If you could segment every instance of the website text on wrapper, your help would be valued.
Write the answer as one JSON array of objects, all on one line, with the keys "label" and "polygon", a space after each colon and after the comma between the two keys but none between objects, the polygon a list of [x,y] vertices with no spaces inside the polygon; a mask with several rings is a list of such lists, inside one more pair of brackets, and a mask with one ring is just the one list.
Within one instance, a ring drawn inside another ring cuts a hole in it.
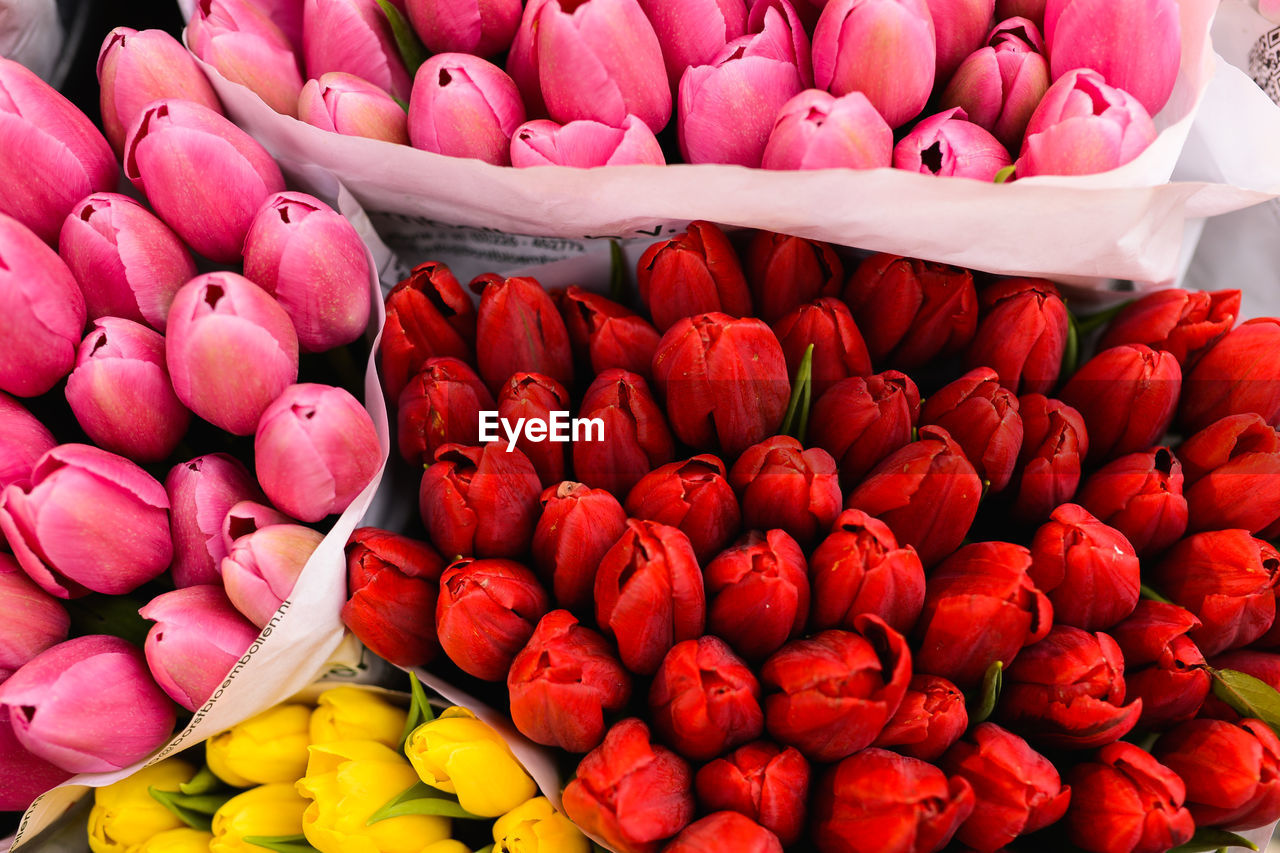
[{"label": "website text on wrapper", "polygon": [[495,442],[500,440],[499,427],[507,440],[507,452],[513,451],[521,437],[533,443],[552,442],[562,443],[604,441],[604,421],[600,418],[574,418],[569,411],[551,411],[548,418],[518,418],[513,421],[499,416],[497,410],[480,410],[479,415],[479,441],[484,442]]}]

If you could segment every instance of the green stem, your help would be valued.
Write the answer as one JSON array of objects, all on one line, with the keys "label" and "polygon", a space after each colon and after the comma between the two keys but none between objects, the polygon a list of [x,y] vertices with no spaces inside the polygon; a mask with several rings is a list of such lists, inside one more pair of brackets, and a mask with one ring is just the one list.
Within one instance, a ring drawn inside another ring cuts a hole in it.
[{"label": "green stem", "polygon": [[1173,604],[1173,602],[1146,584],[1141,584],[1140,589],[1141,598],[1167,604]]},{"label": "green stem", "polygon": [[810,344],[806,349],[796,373],[787,409],[779,433],[794,436],[803,443],[805,431],[807,427],[809,406],[811,398],[812,367],[814,344]]}]

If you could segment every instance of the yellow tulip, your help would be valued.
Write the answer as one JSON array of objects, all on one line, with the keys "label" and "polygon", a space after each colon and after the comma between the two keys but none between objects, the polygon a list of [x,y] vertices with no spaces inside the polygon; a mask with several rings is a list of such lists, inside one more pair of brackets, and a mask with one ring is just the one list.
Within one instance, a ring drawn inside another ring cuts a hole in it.
[{"label": "yellow tulip", "polygon": [[402,755],[383,744],[367,739],[312,745],[306,774],[297,784],[298,792],[311,800],[303,819],[303,831],[309,843],[321,853],[420,853],[425,845],[449,838],[451,819],[437,816],[409,815],[391,818],[366,825],[372,814],[418,782],[417,775]]},{"label": "yellow tulip", "polygon": [[515,757],[503,738],[493,729],[463,708],[449,708],[437,718],[416,728],[407,741],[405,751],[422,782],[444,791],[456,794],[462,807],[473,814],[485,817],[498,817],[537,795],[537,786]]},{"label": "yellow tulip", "polygon": [[266,837],[295,836],[303,834],[303,814],[309,803],[297,793],[293,784],[283,783],[272,783],[249,789],[227,801],[212,817],[213,837],[209,845],[210,853],[264,853],[263,848],[245,841],[246,837]]},{"label": "yellow tulip", "polygon": [[212,833],[183,826],[182,828],[168,830],[155,835],[137,849],[137,853],[209,853]]},{"label": "yellow tulip", "polygon": [[196,769],[187,762],[173,758],[139,770],[131,776],[95,790],[95,803],[88,818],[88,840],[92,853],[124,853],[132,850],[158,833],[185,826],[180,819],[149,794],[149,787],[176,793],[180,784],[187,782],[195,775]]},{"label": "yellow tulip", "polygon": [[588,839],[567,817],[554,809],[546,797],[537,797],[526,802],[499,818],[493,825],[493,835],[496,849],[509,853],[588,853],[590,846]]},{"label": "yellow tulip", "polygon": [[310,741],[314,744],[353,740],[372,740],[397,750],[407,716],[406,712],[372,691],[345,685],[327,691],[320,696],[310,719]]},{"label": "yellow tulip", "polygon": [[293,783],[304,774],[307,761],[311,708],[302,705],[286,704],[274,707],[210,738],[206,745],[206,761],[211,771],[226,783],[236,787],[273,783]]}]

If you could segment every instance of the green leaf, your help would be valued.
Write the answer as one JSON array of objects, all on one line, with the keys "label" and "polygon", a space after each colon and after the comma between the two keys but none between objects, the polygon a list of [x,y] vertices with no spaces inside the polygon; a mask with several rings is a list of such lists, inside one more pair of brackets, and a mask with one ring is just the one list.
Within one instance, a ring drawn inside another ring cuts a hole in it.
[{"label": "green leaf", "polygon": [[628,268],[625,255],[620,242],[616,240],[610,240],[610,275],[609,298],[616,302],[623,303],[627,302],[629,287]]},{"label": "green leaf", "polygon": [[990,665],[985,672],[978,697],[979,701],[978,707],[970,719],[971,725],[986,721],[992,714],[998,701],[1002,685],[1003,662],[998,660]]},{"label": "green leaf", "polygon": [[193,828],[207,831],[211,831],[211,817],[222,805],[238,792],[229,792],[213,794],[187,795],[179,792],[165,791],[152,786],[148,789],[150,795],[185,824]]},{"label": "green leaf", "polygon": [[1213,679],[1212,691],[1219,698],[1243,716],[1260,720],[1280,734],[1280,692],[1263,681],[1245,673],[1233,670],[1209,668]]},{"label": "green leaf", "polygon": [[314,853],[315,849],[307,841],[304,835],[290,835],[288,836],[244,836],[243,841],[247,843],[280,853]]},{"label": "green leaf", "polygon": [[391,97],[400,108],[407,113],[409,110],[409,103],[393,94],[392,93]]},{"label": "green leaf", "polygon": [[197,795],[208,794],[223,786],[221,780],[206,766],[202,767],[192,779],[179,785],[179,791],[186,795]]},{"label": "green leaf", "polygon": [[417,727],[434,719],[435,715],[426,694],[424,686],[416,674],[410,673],[411,702],[409,711],[400,740],[400,750],[403,751],[408,738]]},{"label": "green leaf", "polygon": [[1229,847],[1241,847],[1257,851],[1258,847],[1251,841],[1237,834],[1223,830],[1210,828],[1197,828],[1192,838],[1184,844],[1171,850],[1170,853],[1203,853]]},{"label": "green leaf", "polygon": [[997,184],[1003,184],[1013,179],[1016,166],[1012,164],[997,171],[994,177],[993,182]]},{"label": "green leaf", "polygon": [[1068,312],[1068,330],[1067,339],[1060,370],[1061,379],[1064,381],[1076,372],[1079,359],[1079,330],[1074,315]]},{"label": "green leaf", "polygon": [[391,818],[409,815],[426,815],[478,820],[488,819],[473,814],[462,808],[456,799],[422,782],[418,782],[398,795],[372,814],[366,821],[366,826]]},{"label": "green leaf", "polygon": [[812,379],[812,365],[814,346],[812,342],[806,349],[796,373],[787,409],[779,433],[794,436],[803,443],[808,420],[811,397]]},{"label": "green leaf", "polygon": [[1108,324],[1123,311],[1132,304],[1135,300],[1128,300],[1105,310],[1077,320],[1078,335],[1085,336]]},{"label": "green leaf", "polygon": [[1170,600],[1146,584],[1141,584],[1140,589],[1140,594],[1142,598],[1154,601],[1161,603],[1172,604]]},{"label": "green leaf", "polygon": [[376,0],[389,23],[398,52],[408,71],[410,78],[414,77],[418,69],[428,57],[427,51],[402,13],[388,0]]}]

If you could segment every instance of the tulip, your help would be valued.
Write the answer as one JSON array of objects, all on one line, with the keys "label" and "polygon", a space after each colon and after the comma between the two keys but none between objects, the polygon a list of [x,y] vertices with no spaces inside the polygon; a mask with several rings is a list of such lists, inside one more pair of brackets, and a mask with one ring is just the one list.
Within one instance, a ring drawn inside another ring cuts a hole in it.
[{"label": "tulip", "polygon": [[205,0],[196,5],[184,31],[185,39],[193,54],[209,64],[228,81],[245,86],[277,113],[295,118],[303,82],[293,47],[285,33],[265,14],[252,4],[241,0]]},{"label": "tulip", "polygon": [[520,168],[549,165],[583,168],[626,165],[666,165],[665,157],[652,129],[634,115],[628,114],[618,128],[589,119],[574,120],[562,125],[546,119],[533,120],[520,125],[512,134],[509,155],[511,165]]},{"label": "tulip", "polygon": [[156,833],[140,845],[137,849],[138,853],[206,853],[213,838],[213,833],[184,826]]},{"label": "tulip", "polygon": [[665,3],[660,0],[639,0],[639,5],[651,23],[660,44],[671,89],[678,87],[680,80],[687,67],[710,64],[728,43],[746,34],[748,21],[748,4],[743,0],[696,0],[688,3],[674,4]]},{"label": "tulip", "polygon": [[532,463],[518,450],[507,451],[501,444],[487,444],[479,448],[449,444],[438,449],[435,462],[424,472],[419,492],[420,514],[432,542],[445,556],[516,557],[527,552],[533,535],[542,488]]},{"label": "tulip", "polygon": [[295,524],[272,524],[239,538],[221,563],[221,573],[228,597],[238,610],[260,628],[266,628],[283,602],[291,595],[294,585],[312,554],[325,537],[317,531]]},{"label": "tulip", "polygon": [[1249,535],[1246,530],[1235,529],[1199,533],[1189,536],[1173,546],[1151,572],[1151,583],[1174,603],[1186,608],[1200,620],[1201,626],[1190,631],[1189,635],[1205,656],[1212,656],[1229,649],[1246,646],[1265,634],[1275,620],[1276,602],[1274,589],[1280,577],[1280,557],[1272,546]]},{"label": "tulip", "polygon": [[675,455],[674,441],[665,419],[646,382],[640,375],[619,369],[610,369],[600,373],[585,392],[580,409],[580,418],[603,421],[603,441],[576,441],[572,449],[574,474],[585,484],[607,490],[617,497],[625,497],[632,487],[653,468],[671,461]]},{"label": "tulip", "polygon": [[0,685],[0,709],[6,710],[20,745],[41,758],[75,774],[118,771],[145,757],[168,740],[176,720],[172,704],[150,676],[142,652],[122,639],[103,635],[87,635],[68,640],[39,653]]},{"label": "tulip", "polygon": [[974,792],[968,781],[958,776],[948,778],[942,771],[922,761],[873,747],[843,760],[823,776],[815,792],[813,838],[819,850],[828,851],[919,853],[943,849],[975,808]]},{"label": "tulip", "polygon": [[40,588],[24,574],[16,560],[8,554],[0,553],[0,605],[9,616],[0,632],[0,683],[37,654],[67,639],[70,623],[67,611],[56,599]]},{"label": "tulip", "polygon": [[937,358],[956,354],[963,350],[974,336],[978,321],[978,301],[971,274],[968,270],[887,254],[876,254],[864,259],[846,285],[843,295],[865,340],[873,363],[908,370],[925,365]]},{"label": "tulip", "polygon": [[664,853],[731,853],[782,853],[782,845],[774,833],[745,816],[735,811],[722,811],[710,814],[692,823],[683,830],[663,848]]},{"label": "tulip", "polygon": [[271,507],[253,500],[243,500],[234,504],[226,513],[221,526],[221,551],[228,555],[237,540],[267,526],[282,524],[290,524],[295,521]]},{"label": "tulip", "polygon": [[748,529],[781,528],[805,546],[810,546],[829,528],[840,512],[841,497],[835,460],[821,448],[805,450],[798,441],[788,436],[774,436],[747,449],[729,472],[729,481],[742,503],[743,526]]},{"label": "tulip", "polygon": [[410,145],[406,112],[385,90],[352,74],[334,71],[328,72],[306,82],[302,87],[297,106],[297,117],[302,121],[332,133],[380,140],[402,145]]},{"label": "tulip", "polygon": [[940,83],[950,78],[964,59],[978,49],[987,33],[995,9],[995,0],[925,0],[936,31],[936,80]]},{"label": "tulip", "polygon": [[584,757],[578,766],[576,775],[564,789],[563,804],[567,816],[585,831],[604,840],[611,848],[622,850],[656,849],[654,843],[675,835],[691,821],[695,813],[691,771],[688,764],[671,750],[651,744],[648,727],[640,719],[628,718],[616,724],[610,729],[601,745]]},{"label": "tulip", "polygon": [[810,619],[814,629],[838,628],[851,629],[855,618],[861,613],[874,613],[900,634],[909,632],[919,614],[925,597],[925,577],[919,558],[912,546],[901,547],[886,523],[852,508],[837,518],[828,537],[813,551],[810,562],[814,601]]},{"label": "tulip", "polygon": [[519,0],[410,0],[406,4],[408,16],[414,30],[432,54],[451,52],[488,56],[505,52],[510,46],[520,20],[522,8]]},{"label": "tulip", "polygon": [[1046,596],[1031,581],[1029,574],[1032,563],[1031,553],[1021,546],[1000,542],[985,542],[965,545],[933,571],[928,582],[923,609],[914,629],[919,644],[913,661],[917,671],[944,676],[964,690],[978,685],[989,667],[998,660],[1008,666],[1022,648],[1043,641],[1052,626],[1052,606]]},{"label": "tulip", "polygon": [[384,744],[363,740],[355,740],[310,746],[305,775],[297,782],[297,792],[310,801],[302,817],[302,832],[310,846],[323,853],[341,853],[355,849],[381,851],[385,853],[411,853],[451,835],[451,821],[446,817],[416,814],[399,815],[375,822],[369,821],[373,814],[419,781],[415,770],[399,751]]},{"label": "tulip", "polygon": [[1004,144],[981,126],[969,120],[966,111],[960,107],[953,107],[922,120],[894,147],[893,166],[899,169],[926,174],[971,178],[990,183],[999,171],[1010,165],[1012,160]]},{"label": "tulip", "polygon": [[831,630],[788,643],[766,661],[760,673],[765,692],[764,707],[768,732],[775,741],[798,748],[810,760],[827,762],[839,760],[871,745],[900,706],[911,676],[911,656],[903,637],[874,615],[862,614],[854,620],[854,631]]},{"label": "tulip", "polygon": [[991,132],[1007,149],[1018,150],[1028,121],[1050,84],[1048,63],[1042,38],[1036,24],[1026,18],[1001,15],[1002,22],[991,31],[985,43],[961,62],[942,94],[941,102],[944,107],[960,106],[969,115],[969,120]]},{"label": "tulip", "polygon": [[[119,169],[110,147],[100,132],[76,106],[20,63],[0,56],[0,124],[4,129],[6,156],[0,166],[0,214],[14,218],[46,243],[55,246],[62,223],[75,204],[90,193],[114,190]],[[50,176],[45,180],[32,180],[33,175]]]},{"label": "tulip", "polygon": [[401,59],[386,15],[374,0],[305,0],[303,7],[303,24],[302,47],[306,77],[319,79],[324,73],[337,71],[350,73],[375,85],[402,101],[410,100],[412,80]]},{"label": "tulip", "polygon": [[9,343],[4,358],[0,362],[0,391],[24,397],[36,396],[48,391],[73,368],[76,360],[76,348],[87,317],[84,298],[70,270],[35,234],[20,222],[0,212],[0,333]]},{"label": "tulip", "polygon": [[1147,451],[1121,456],[1096,471],[1086,480],[1077,497],[1077,502],[1103,522],[1117,530],[1127,538],[1139,556],[1157,555],[1182,537],[1187,528],[1188,503],[1183,494],[1183,467],[1167,447],[1158,447]]},{"label": "tulip", "polygon": [[205,703],[232,668],[258,636],[258,629],[236,610],[220,585],[196,585],[161,594],[140,609],[140,616],[156,623],[149,630],[144,649],[150,670],[162,689],[183,708],[194,711]]},{"label": "tulip", "polygon": [[[56,441],[50,431],[21,404],[0,391],[0,490],[13,483],[25,483],[29,481],[33,468],[40,457],[56,446]],[[0,533],[0,544],[4,536]]]},{"label": "tulip", "polygon": [[1062,785],[1058,771],[1048,759],[1033,750],[1023,739],[992,723],[980,723],[966,738],[959,741],[943,756],[940,766],[945,772],[968,782],[974,791],[975,805],[972,815],[961,825],[956,837],[959,842],[979,850],[993,850],[1012,843],[1018,836],[1035,832],[1058,821],[1064,815],[1071,798],[1070,788]]},{"label": "tulip", "polygon": [[448,356],[467,361],[471,360],[475,337],[476,316],[470,298],[446,265],[427,261],[415,267],[409,277],[397,284],[386,296],[386,318],[379,350],[381,372],[388,397],[396,400],[410,380],[431,357]]},{"label": "tulip", "polygon": [[808,442],[829,452],[838,462],[841,484],[847,489],[853,488],[884,458],[910,442],[920,408],[920,395],[913,381],[906,374],[891,370],[868,377],[854,377],[836,382],[813,404]]},{"label": "tulip", "polygon": [[224,782],[235,787],[245,787],[292,782],[302,776],[307,766],[311,709],[306,705],[287,703],[274,706],[215,735],[206,742],[206,760],[210,770]]},{"label": "tulip", "polygon": [[477,318],[476,345],[478,372],[495,395],[512,374],[523,371],[545,375],[567,387],[573,385],[573,363],[568,331],[551,298],[533,278],[505,278],[490,273],[471,282],[471,289],[481,295]]},{"label": "tulip", "polygon": [[982,483],[958,444],[939,426],[924,426],[919,431],[919,440],[910,443],[886,457],[846,499],[846,509],[860,509],[885,522],[900,542],[915,548],[924,566],[931,567],[955,550],[965,538],[976,514],[982,494]]},{"label": "tulip", "polygon": [[814,30],[813,49],[815,80],[818,86],[838,96],[854,91],[862,91],[891,127],[896,128],[918,115],[926,104],[935,79],[937,45],[933,20],[926,0],[835,0],[826,4]]},{"label": "tulip", "polygon": [[117,27],[108,33],[102,44],[97,60],[96,73],[100,88],[100,109],[103,129],[117,158],[123,155],[127,133],[150,102],[167,98],[182,98],[220,112],[221,105],[209,82],[186,48],[167,31],[160,29],[135,30],[127,27]]},{"label": "tulip", "polygon": [[262,413],[254,438],[256,476],[268,498],[283,511],[303,521],[316,522],[333,513],[341,513],[376,477],[382,464],[378,435],[369,414],[346,389],[308,383],[289,386]]},{"label": "tulip", "polygon": [[803,551],[793,538],[779,528],[764,533],[754,530],[710,561],[703,572],[708,604],[707,622],[709,632],[726,641],[741,656],[753,662],[762,661],[789,640],[801,635],[809,609],[809,585]]},{"label": "tulip", "polygon": [[1229,332],[1208,350],[1187,374],[1184,391],[1180,400],[1179,419],[1188,433],[1200,430],[1229,415],[1256,413],[1273,426],[1280,425],[1280,374],[1267,354],[1280,344],[1280,320],[1258,318],[1245,322]]},{"label": "tulip", "polygon": [[1246,719],[1236,723],[1214,720],[1192,720],[1181,724],[1157,740],[1153,755],[1187,783],[1186,805],[1196,823],[1228,830],[1246,830],[1268,825],[1280,817],[1280,782],[1276,779],[1280,766],[1280,740],[1266,723],[1255,719]]},{"label": "tulip", "polygon": [[25,572],[46,591],[60,598],[78,597],[91,590],[113,595],[127,593],[158,576],[170,563],[173,553],[169,522],[169,502],[163,487],[138,466],[114,454],[88,445],[66,444],[47,452],[33,468],[30,485],[13,483],[0,494],[0,528]]},{"label": "tulip", "polygon": [[1243,528],[1266,537],[1280,517],[1280,491],[1276,487],[1276,474],[1280,473],[1280,433],[1254,412],[1224,417],[1187,439],[1178,449],[1179,456],[1184,459],[1187,476],[1186,500],[1192,530]]},{"label": "tulip", "polygon": [[709,222],[695,221],[682,233],[668,240],[651,244],[641,257],[637,266],[637,282],[640,296],[649,308],[655,325],[660,332],[665,332],[680,320],[700,313],[721,312],[737,318],[749,315],[752,309],[751,295],[735,251],[722,230]]},{"label": "tulip", "polygon": [[1059,392],[1062,401],[1080,411],[1089,432],[1089,461],[1106,461],[1125,454],[1148,449],[1159,440],[1171,424],[1178,401],[1182,378],[1178,361],[1168,352],[1156,352],[1145,346],[1135,344],[1122,346],[1100,352],[1078,369]]},{"label": "tulip", "polygon": [[529,116],[545,116],[547,111],[541,91],[537,61],[539,24],[538,17],[549,0],[527,0],[509,50],[505,67],[507,72],[516,83]]},{"label": "tulip", "polygon": [[693,761],[704,761],[759,737],[764,729],[764,714],[760,705],[760,685],[746,664],[732,652],[726,643],[715,636],[705,636],[695,640],[687,640],[676,644],[667,652],[654,676],[648,696],[649,717],[657,734],[681,755]]},{"label": "tulip", "polygon": [[1186,790],[1183,779],[1139,747],[1128,743],[1118,742],[1104,746],[1090,761],[1076,765],[1068,776],[1072,794],[1065,827],[1072,843],[1094,853],[1143,853],[1172,849],[1188,841],[1194,833],[1195,823],[1184,805]]},{"label": "tulip", "polygon": [[835,383],[850,376],[870,376],[872,368],[865,344],[847,307],[835,298],[822,298],[796,308],[774,324],[773,330],[783,349],[788,368],[792,375],[797,375],[807,350],[812,346],[811,367],[812,394],[818,398]]},{"label": "tulip", "polygon": [[784,355],[776,338],[762,321],[752,318],[735,319],[722,313],[708,313],[680,320],[666,332],[653,359],[653,373],[675,435],[683,442],[702,450],[717,450],[731,459],[752,445],[775,433],[785,412],[790,392]]},{"label": "tulip", "polygon": [[[592,844],[571,821],[553,807],[547,797],[536,797],[513,809],[495,821],[493,831],[496,848],[518,853],[537,853],[544,850],[553,850],[559,853],[590,853]],[[457,853],[469,853],[469,848],[461,847]]]},{"label": "tulip", "polygon": [[434,788],[456,795],[463,809],[483,817],[498,817],[537,795],[537,785],[520,764],[501,735],[466,709],[453,707],[415,729],[405,744],[405,753],[421,780]]},{"label": "tulip", "polygon": [[591,614],[593,606],[592,596],[597,568],[604,555],[626,530],[626,513],[613,495],[602,489],[594,489],[580,483],[566,481],[544,490],[540,498],[541,509],[532,542],[533,560],[541,578],[558,605],[581,615]]},{"label": "tulip", "polygon": [[284,189],[283,177],[273,158],[260,144],[217,112],[192,102],[172,98],[150,103],[131,127],[126,143],[125,173],[164,222],[195,251],[218,263],[238,262],[247,232],[260,207],[271,195]]},{"label": "tulip", "polygon": [[138,462],[159,462],[170,455],[186,433],[191,416],[174,392],[166,366],[164,338],[158,333],[131,320],[104,317],[94,321],[93,327],[78,349],[76,366],[67,381],[66,398],[81,427],[98,446]]},{"label": "tulip", "polygon": [[1037,522],[1047,518],[1051,511],[1074,496],[1081,477],[1081,460],[1088,454],[1088,438],[1083,419],[1074,408],[1040,394],[1030,394],[1019,397],[1019,411],[1023,422],[1024,434],[1016,478],[1016,495],[1012,505],[1012,514],[1022,521]]},{"label": "tulip", "polygon": [[689,538],[679,530],[657,522],[627,519],[625,532],[601,559],[595,579],[596,620],[603,633],[617,642],[620,658],[629,671],[648,676],[656,671],[666,652],[676,643],[701,636],[705,625],[705,594],[702,576]]},{"label": "tulip", "polygon": [[921,412],[920,422],[944,428],[958,443],[982,480],[989,483],[991,492],[1002,491],[1011,481],[1022,442],[1023,428],[1018,401],[1011,391],[1001,386],[998,375],[993,369],[980,367],[969,371],[959,379],[945,386],[927,400]]},{"label": "tulip", "polygon": [[122,853],[136,849],[156,834],[185,827],[185,823],[150,793],[150,789],[173,794],[179,793],[179,786],[188,783],[196,775],[196,768],[181,759],[171,758],[140,769],[131,775],[93,791],[93,806],[88,816],[87,827],[89,849],[95,853]]},{"label": "tulip", "polygon": [[420,618],[423,613],[435,613],[438,593],[437,582],[444,568],[444,561],[430,545],[389,532],[367,527],[356,529],[347,543],[347,586],[350,596],[341,611],[342,621],[366,647],[385,660],[402,667],[424,666],[433,659],[439,648],[433,621]]},{"label": "tulip", "polygon": [[262,785],[234,796],[220,807],[212,817],[212,830],[214,837],[209,843],[209,853],[252,853],[258,846],[247,839],[261,837],[298,836],[303,835],[303,815],[309,802],[298,793],[293,782]]},{"label": "tulip", "polygon": [[941,677],[924,674],[913,675],[900,706],[872,745],[882,747],[895,747],[897,752],[926,761],[935,761],[953,745],[969,725],[964,696],[954,684]]},{"label": "tulip", "polygon": [[808,89],[798,93],[782,104],[768,136],[761,160],[762,168],[784,170],[841,168],[856,169],[886,168],[891,165],[894,145],[892,130],[864,93],[854,90],[838,98],[820,89]]},{"label": "tulip", "polygon": [[6,771],[0,782],[0,808],[9,811],[25,811],[35,799],[48,790],[68,780],[73,774],[27,751],[18,740],[14,733],[8,710],[0,706],[0,758]]},{"label": "tulip", "polygon": [[600,744],[606,732],[605,712],[613,713],[625,706],[631,694],[631,679],[607,641],[599,634],[581,625],[567,610],[553,610],[541,618],[523,649],[516,654],[506,677],[512,720],[522,734],[539,743],[578,753],[586,753]]},{"label": "tulip", "polygon": [[1153,349],[1171,352],[1185,369],[1192,367],[1199,358],[1231,330],[1240,314],[1241,294],[1239,290],[1225,290],[1210,292],[1172,288],[1154,291],[1125,307],[1108,326],[1099,344],[1101,350],[1128,343],[1145,344]]},{"label": "tulip", "polygon": [[1019,178],[1050,174],[1077,175],[1108,171],[1131,161],[1144,151],[1156,137],[1156,131],[1149,113],[1140,101],[1124,90],[1110,86],[1098,72],[1087,68],[1077,68],[1059,76],[1046,92],[1029,119],[1016,167]]},{"label": "tulip", "polygon": [[831,244],[758,229],[752,238],[745,255],[743,264],[753,303],[760,318],[771,324],[775,324],[795,309],[825,297],[839,297],[844,281],[844,266]]},{"label": "tulip", "polygon": [[393,749],[398,748],[407,717],[406,712],[375,692],[353,685],[340,685],[326,690],[318,696],[309,723],[309,741],[316,745],[355,740],[371,740]]},{"label": "tulip", "polygon": [[[767,31],[780,41],[767,48],[779,55],[795,60],[803,84],[807,89],[813,86],[812,50],[808,33],[812,30],[813,20],[808,20],[801,12],[808,12],[804,8],[804,1],[794,4],[787,0],[766,0],[762,2],[748,1],[747,37]],[[789,51],[783,42],[790,41]],[[779,22],[786,26],[779,30]]]},{"label": "tulip", "polygon": [[435,624],[441,646],[450,659],[461,669],[477,678],[489,681],[500,681],[506,678],[515,657],[528,642],[540,618],[550,609],[548,598],[531,570],[511,560],[499,559],[465,559],[451,564],[440,577],[440,591],[435,610]]},{"label": "tulip", "polygon": [[1173,604],[1144,600],[1139,602],[1132,615],[1113,627],[1110,632],[1122,651],[1125,666],[1126,694],[1143,702],[1138,728],[1146,730],[1159,730],[1195,716],[1209,692],[1210,680],[1203,655],[1187,634],[1201,623],[1192,613]]},{"label": "tulip", "polygon": [[177,290],[197,273],[195,265],[186,247],[172,230],[138,203],[124,196],[113,193],[96,193],[80,201],[64,221],[59,239],[59,253],[74,275],[83,292],[89,320],[110,316],[142,322],[161,332],[165,330],[168,311]]},{"label": "tulip", "polygon": [[480,445],[480,412],[495,411],[497,407],[492,396],[479,377],[467,363],[455,357],[432,357],[425,362],[400,393],[397,408],[397,429],[398,447],[401,457],[412,465],[429,465],[440,448],[446,444]]},{"label": "tulip", "polygon": [[516,85],[500,68],[478,57],[460,53],[443,53],[430,58],[418,70],[415,76],[408,117],[408,129],[411,142],[415,148],[446,156],[474,158],[499,166],[510,165],[511,138],[526,116]]},{"label": "tulip", "polygon": [[655,328],[640,316],[624,306],[600,295],[571,285],[562,293],[554,294],[569,335],[575,360],[589,364],[596,375],[610,369],[623,369],[649,378],[652,358],[661,337]]},{"label": "tulip", "polygon": [[[667,124],[671,114],[670,89],[666,83],[661,46],[652,26],[636,0],[598,0],[577,4],[564,0],[550,0],[540,5],[535,18],[536,45],[534,56],[541,94],[551,119],[563,123],[586,118],[617,127],[632,113],[657,133]],[[592,87],[582,87],[584,78],[595,81]]]},{"label": "tulip", "polygon": [[699,803],[704,811],[729,811],[741,813],[775,834],[784,845],[790,846],[796,843],[804,832],[806,807],[810,776],[809,764],[798,750],[791,747],[781,748],[766,741],[757,741],[738,748],[726,756],[710,762],[697,771],[695,785]]},{"label": "tulip", "polygon": [[174,466],[168,473],[164,483],[171,509],[171,521],[174,555],[171,571],[177,587],[222,583],[218,565],[229,550],[222,541],[221,530],[229,510],[241,501],[260,496],[258,488],[250,473],[239,461],[226,454],[207,454]]},{"label": "tulip", "polygon": [[[497,410],[499,419],[508,423],[526,422],[531,425],[539,422],[550,424],[554,412],[566,412],[569,406],[569,394],[562,385],[550,377],[535,373],[516,372],[504,383],[498,395]],[[543,486],[550,486],[565,480],[565,449],[560,442],[548,440],[535,440],[526,432],[516,439],[514,446],[525,454],[534,467]]]},{"label": "tulip", "polygon": [[972,367],[985,366],[995,370],[1004,386],[1017,393],[1045,393],[1056,385],[1068,338],[1068,311],[1055,286],[1042,279],[1014,279],[1004,280],[984,289],[980,297],[982,320],[966,354],[966,363]]},{"label": "tulip", "polygon": [[350,222],[323,202],[302,192],[279,193],[266,200],[252,221],[243,247],[245,276],[274,296],[292,320],[303,351],[319,352],[354,341],[363,334],[369,322],[371,268],[363,241]]},{"label": "tulip", "polygon": [[714,456],[702,454],[681,462],[673,462],[655,469],[640,480],[629,492],[624,507],[629,517],[654,521],[677,528],[688,537],[699,562],[709,561],[737,536],[742,524],[741,510],[726,475],[724,464]]},{"label": "tulip", "polygon": [[1049,520],[1037,530],[1031,546],[1032,562],[1029,572],[1032,582],[1050,598],[1056,623],[1090,630],[1108,628],[1130,615],[1138,601],[1140,589],[1139,562],[1134,549],[1121,532],[1103,523],[1078,504],[1065,503],[1054,510]]}]

